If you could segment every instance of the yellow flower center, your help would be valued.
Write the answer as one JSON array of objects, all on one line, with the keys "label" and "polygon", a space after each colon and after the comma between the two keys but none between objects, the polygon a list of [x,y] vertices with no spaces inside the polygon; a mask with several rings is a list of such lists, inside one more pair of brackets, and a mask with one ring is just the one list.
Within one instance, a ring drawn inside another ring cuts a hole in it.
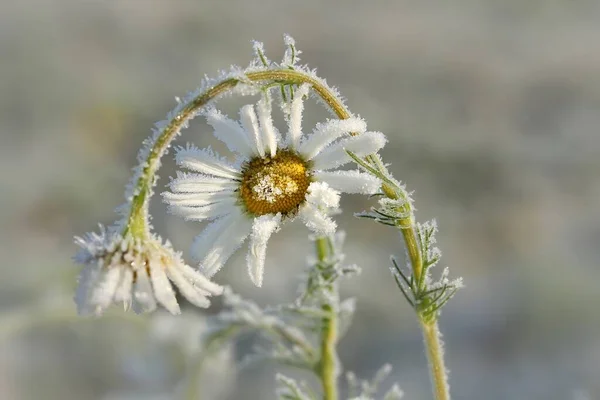
[{"label": "yellow flower center", "polygon": [[242,181],[240,187],[240,194],[247,211],[256,216],[280,213],[286,215],[295,212],[299,206],[304,200],[311,178],[307,164],[297,153],[289,150],[280,150],[274,157],[254,158],[247,162],[242,169]]}]

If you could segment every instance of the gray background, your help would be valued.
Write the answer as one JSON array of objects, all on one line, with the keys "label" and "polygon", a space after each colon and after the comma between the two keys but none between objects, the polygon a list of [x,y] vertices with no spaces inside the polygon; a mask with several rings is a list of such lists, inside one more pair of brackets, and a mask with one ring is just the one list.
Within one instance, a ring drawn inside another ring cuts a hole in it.
[{"label": "gray background", "polygon": [[[446,309],[441,319],[454,399],[599,399],[600,331],[600,269],[600,3],[591,0],[410,2],[360,1],[59,1],[0,2],[0,248],[1,256],[0,305],[0,399],[78,399],[167,398],[185,371],[174,345],[153,340],[148,327],[153,317],[130,317],[116,311],[101,320],[77,320],[70,300],[79,268],[69,260],[75,250],[71,236],[95,229],[96,222],[112,223],[140,142],[175,103],[173,99],[196,87],[202,76],[233,64],[246,65],[251,56],[250,39],[264,40],[269,55],[276,60],[283,54],[282,33],[294,35],[305,61],[341,90],[352,110],[367,119],[370,129],[384,131],[391,141],[382,154],[394,173],[414,191],[419,221],[437,216],[441,229],[439,244],[453,274],[463,276],[467,286]],[[370,204],[359,196],[345,198],[339,225],[348,232],[348,260],[363,266],[363,275],[343,285],[343,295],[359,297],[355,323],[339,346],[344,366],[366,377],[386,361],[395,365],[393,376],[411,399],[430,399],[421,340],[415,319],[387,272],[389,254],[403,255],[400,237],[390,229],[350,217]],[[273,238],[269,248],[264,289],[251,288],[240,252],[216,278],[263,305],[292,300],[309,247],[304,227],[295,223]],[[215,378],[209,384],[238,388],[207,395],[209,399],[273,399],[273,365],[238,372],[236,382]],[[159,200],[152,204],[156,229],[184,250],[202,226],[166,215]],[[180,141],[216,145],[203,122],[196,121]],[[174,169],[169,156],[157,190],[161,191]],[[306,122],[307,129],[326,114],[311,107]],[[248,346],[243,342],[233,350],[232,358],[240,359]],[[241,102],[225,101],[225,109],[232,112]],[[203,313],[188,306],[186,314]]]}]

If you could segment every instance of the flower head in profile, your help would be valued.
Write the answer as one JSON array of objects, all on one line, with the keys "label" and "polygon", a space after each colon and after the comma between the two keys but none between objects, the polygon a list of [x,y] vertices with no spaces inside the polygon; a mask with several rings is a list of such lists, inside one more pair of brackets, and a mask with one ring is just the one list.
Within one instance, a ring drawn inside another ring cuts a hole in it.
[{"label": "flower head in profile", "polygon": [[163,244],[159,238],[136,239],[131,236],[124,237],[101,228],[100,233],[89,233],[82,237],[77,237],[76,242],[81,248],[75,257],[75,261],[85,266],[80,275],[75,299],[80,315],[100,315],[113,303],[122,303],[126,310],[132,307],[136,313],[153,311],[157,306],[157,301],[173,314],[180,314],[180,309],[172,284],[178,287],[182,295],[195,305],[201,307],[208,307],[210,303],[208,297],[212,295],[220,295],[223,289],[183,262],[180,255],[174,252],[169,243]]},{"label": "flower head in profile", "polygon": [[320,235],[329,235],[335,231],[337,225],[328,215],[339,207],[340,192],[372,194],[379,190],[380,181],[371,175],[357,171],[335,170],[351,161],[346,149],[362,156],[374,153],[384,146],[386,139],[380,132],[366,132],[366,124],[361,118],[331,119],[316,125],[311,135],[304,135],[301,126],[304,98],[308,95],[309,85],[303,85],[298,88],[293,99],[283,107],[287,114],[288,130],[283,136],[274,125],[271,114],[271,101],[267,92],[255,105],[246,105],[240,109],[240,122],[230,119],[212,107],[203,113],[215,134],[236,156],[236,161],[232,164],[208,148],[200,149],[189,145],[177,150],[176,161],[179,166],[194,172],[180,173],[170,184],[171,192],[163,193],[164,201],[170,205],[170,211],[189,220],[201,221],[208,220],[212,221],[194,241],[191,255],[200,263],[202,272],[209,277],[215,274],[249,236],[247,264],[251,281],[258,286],[262,285],[267,242],[272,234],[286,221],[298,218],[312,231]]}]

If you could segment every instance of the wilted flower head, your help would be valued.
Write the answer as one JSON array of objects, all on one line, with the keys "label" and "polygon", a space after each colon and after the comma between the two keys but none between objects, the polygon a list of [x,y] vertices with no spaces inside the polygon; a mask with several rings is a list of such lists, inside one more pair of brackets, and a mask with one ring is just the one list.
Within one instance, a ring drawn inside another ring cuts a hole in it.
[{"label": "wilted flower head", "polygon": [[384,146],[386,139],[381,132],[366,132],[366,124],[361,118],[353,117],[344,120],[334,119],[318,124],[310,135],[304,135],[301,128],[304,97],[308,95],[309,85],[303,85],[298,88],[292,101],[283,107],[287,114],[288,132],[282,136],[274,125],[271,114],[271,100],[267,93],[255,105],[246,105],[240,109],[240,122],[230,119],[212,107],[204,113],[208,123],[214,128],[215,134],[238,157],[232,164],[209,149],[199,149],[190,145],[177,151],[177,164],[196,173],[180,173],[170,184],[171,192],[163,193],[164,200],[170,205],[171,211],[192,221],[215,220],[195,239],[192,249],[193,258],[201,263],[201,270],[209,277],[215,274],[248,237],[250,242],[247,263],[251,279],[256,286],[262,285],[267,241],[283,222],[299,217],[308,228],[320,235],[330,235],[336,230],[336,223],[327,215],[339,206],[340,192],[372,194],[380,188],[380,180],[372,175],[355,171],[334,171],[339,167],[351,161],[346,149],[362,156],[374,153]]},{"label": "wilted flower head", "polygon": [[75,261],[85,266],[80,275],[75,300],[80,314],[90,314],[99,315],[113,303],[122,303],[126,310],[132,307],[136,313],[154,311],[158,302],[173,314],[179,314],[180,310],[172,284],[176,284],[182,295],[198,307],[208,307],[210,303],[207,297],[222,294],[222,287],[212,282],[203,275],[184,263],[179,253],[175,253],[167,241],[164,245],[159,238],[154,237],[146,239],[135,238],[130,235],[123,237],[116,233],[107,232],[102,226],[99,233],[89,233],[82,237],[76,237],[75,241],[81,248],[75,257]]}]

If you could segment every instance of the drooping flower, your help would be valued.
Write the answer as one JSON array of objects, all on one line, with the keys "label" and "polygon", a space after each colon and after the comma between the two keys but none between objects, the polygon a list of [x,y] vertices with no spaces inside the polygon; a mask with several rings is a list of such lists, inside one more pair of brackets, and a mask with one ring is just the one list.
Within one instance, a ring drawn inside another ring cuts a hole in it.
[{"label": "drooping flower", "polygon": [[80,315],[100,315],[113,303],[122,303],[126,311],[131,306],[136,313],[153,311],[159,302],[172,314],[180,314],[180,308],[172,284],[176,285],[182,295],[195,305],[201,307],[208,307],[210,303],[207,297],[221,294],[224,288],[212,282],[196,270],[184,263],[180,254],[175,253],[168,242],[163,244],[159,238],[154,237],[143,240],[108,232],[101,227],[100,233],[89,233],[82,237],[76,237],[75,241],[81,248],[75,257],[75,261],[85,266],[79,278],[75,299]]},{"label": "drooping flower", "polygon": [[354,170],[348,171],[335,169],[351,161],[345,150],[364,156],[380,150],[387,140],[381,132],[366,132],[366,124],[361,118],[331,119],[317,125],[311,135],[303,135],[301,127],[304,97],[308,96],[309,86],[303,85],[298,88],[292,101],[286,104],[288,129],[284,137],[279,133],[272,120],[270,99],[266,93],[255,105],[246,105],[240,109],[240,122],[234,121],[213,108],[204,112],[207,121],[214,129],[215,134],[238,158],[232,164],[208,148],[200,149],[190,145],[177,151],[176,159],[177,165],[194,172],[180,173],[170,183],[171,192],[163,193],[164,201],[170,205],[170,211],[189,220],[201,221],[206,220],[212,221],[194,241],[191,255],[200,263],[201,271],[208,277],[213,276],[249,236],[247,264],[251,281],[258,286],[262,285],[267,242],[270,237],[286,221],[297,217],[311,230],[320,235],[329,235],[335,231],[337,224],[327,215],[339,207],[340,192],[373,194],[380,188],[380,181],[371,175]]}]

